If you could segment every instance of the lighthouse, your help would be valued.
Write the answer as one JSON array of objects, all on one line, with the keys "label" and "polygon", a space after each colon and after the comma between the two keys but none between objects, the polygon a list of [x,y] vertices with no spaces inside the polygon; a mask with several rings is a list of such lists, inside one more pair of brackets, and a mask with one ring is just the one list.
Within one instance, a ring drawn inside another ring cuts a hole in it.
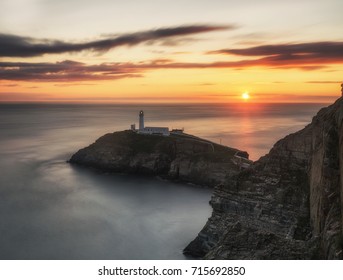
[{"label": "lighthouse", "polygon": [[139,113],[139,130],[142,131],[144,130],[144,113],[142,109]]},{"label": "lighthouse", "polygon": [[142,109],[140,112],[139,110],[139,128],[137,131],[135,124],[132,124],[131,127],[131,131],[133,131],[139,134],[146,134],[155,135],[168,136],[170,135],[169,128],[167,127],[145,127],[144,122],[144,113]]}]

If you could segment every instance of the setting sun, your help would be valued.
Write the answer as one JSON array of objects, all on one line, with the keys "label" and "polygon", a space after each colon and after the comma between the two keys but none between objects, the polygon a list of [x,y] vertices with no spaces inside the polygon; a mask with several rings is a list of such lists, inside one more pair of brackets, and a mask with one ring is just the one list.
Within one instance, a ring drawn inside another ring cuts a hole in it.
[{"label": "setting sun", "polygon": [[250,96],[248,92],[244,92],[241,97],[243,98],[241,99],[247,100],[251,97]]}]

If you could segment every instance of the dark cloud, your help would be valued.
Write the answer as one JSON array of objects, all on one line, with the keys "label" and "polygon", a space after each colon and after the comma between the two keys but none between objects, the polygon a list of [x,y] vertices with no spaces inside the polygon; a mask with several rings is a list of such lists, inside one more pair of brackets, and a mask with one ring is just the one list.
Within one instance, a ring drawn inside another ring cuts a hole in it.
[{"label": "dark cloud", "polygon": [[217,84],[212,83],[201,83],[197,85],[202,86],[213,86]]},{"label": "dark cloud", "polygon": [[341,81],[308,81],[305,83],[316,84],[339,84],[343,82]]},{"label": "dark cloud", "polygon": [[53,81],[63,82],[80,81],[112,80],[126,78],[139,77],[143,76],[139,72],[132,68],[125,67],[125,65],[112,63],[113,64],[87,65],[79,62],[66,60],[68,61],[64,61],[55,63],[34,63],[12,62],[0,62],[0,79],[3,80],[26,81],[44,81],[48,82]]},{"label": "dark cloud", "polygon": [[251,65],[258,64],[266,66],[285,67],[296,67],[301,68],[304,70],[313,70],[321,68],[327,64],[343,63],[343,42],[311,42],[313,43],[290,44],[268,45],[263,45],[254,47],[239,49],[224,49],[208,52],[208,54],[221,54],[245,56],[262,57],[262,58],[251,60]]},{"label": "dark cloud", "polygon": [[[220,50],[210,53],[231,54],[245,56],[249,56],[249,59],[234,61],[219,61],[207,63],[187,62],[178,62],[168,59],[159,59],[151,61],[145,61],[137,63],[106,63],[94,65],[88,65],[80,62],[67,60],[55,63],[36,63],[14,62],[0,62],[0,80],[25,81],[45,81],[66,82],[85,81],[108,80],[142,77],[146,71],[158,69],[196,69],[219,68],[231,68],[237,70],[241,70],[250,67],[266,67],[274,69],[298,69],[309,71],[326,68],[330,65],[335,64],[343,64],[343,42],[318,42],[316,43],[277,45],[269,45],[243,49]],[[163,32],[161,30],[154,35],[156,36],[167,36],[175,33],[168,29]],[[263,56],[256,58],[250,58],[250,56]],[[324,82],[328,84],[333,81]]]},{"label": "dark cloud", "polygon": [[213,53],[223,53],[236,55],[249,56],[267,56],[274,55],[281,56],[280,59],[285,59],[296,57],[306,56],[329,57],[336,57],[338,56],[343,58],[343,42],[315,42],[311,43],[291,44],[265,45],[248,48],[240,49],[224,49],[212,52]]},{"label": "dark cloud", "polygon": [[19,85],[17,84],[5,84],[2,86],[9,87],[16,87]]},{"label": "dark cloud", "polygon": [[[141,68],[150,69],[195,69],[218,68],[232,68],[236,70],[243,70],[250,67],[265,67],[281,69],[299,69],[307,71],[322,69],[328,66],[319,61],[315,62],[315,61],[299,63],[289,62],[285,61],[283,62],[275,61],[267,56],[266,58],[235,61],[218,61],[210,63],[199,63],[177,62],[161,63],[158,61],[153,61],[150,63],[138,65],[134,65],[136,69],[143,69]],[[340,62],[343,63],[343,60]]]},{"label": "dark cloud", "polygon": [[233,62],[223,61],[208,63],[199,63],[177,62],[167,59],[157,59],[159,60],[148,61],[137,63],[106,63],[94,65],[89,65],[82,63],[68,60],[54,63],[35,63],[13,62],[0,62],[0,80],[23,81],[64,82],[89,81],[113,80],[117,79],[142,77],[146,71],[161,69],[197,69],[220,68],[224,68],[243,69],[247,67],[262,66],[271,66],[274,68],[299,68],[305,70],[312,70],[324,67],[320,65],[282,65],[270,64],[264,59],[235,61]]},{"label": "dark cloud", "polygon": [[58,87],[62,87],[77,86],[94,86],[98,84],[92,83],[60,83],[58,84],[54,84],[54,86]]},{"label": "dark cloud", "polygon": [[121,35],[113,36],[109,38],[81,43],[73,43],[56,40],[40,40],[29,37],[24,37],[6,34],[0,34],[0,57],[27,57],[40,56],[46,54],[56,54],[68,52],[77,52],[86,50],[97,51],[106,51],[121,46],[132,46],[143,43],[153,43],[157,41],[166,45],[171,45],[180,43],[181,37],[202,33],[215,31],[226,30],[236,28],[232,25],[225,26],[213,25],[191,25],[187,26],[183,26],[170,28],[164,28],[147,31]]}]

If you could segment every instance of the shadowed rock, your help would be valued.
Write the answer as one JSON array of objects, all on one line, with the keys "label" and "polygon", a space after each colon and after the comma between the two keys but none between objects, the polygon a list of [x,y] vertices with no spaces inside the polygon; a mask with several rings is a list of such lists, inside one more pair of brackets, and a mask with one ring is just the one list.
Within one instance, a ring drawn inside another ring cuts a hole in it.
[{"label": "shadowed rock", "polygon": [[341,98],[332,105],[319,111],[310,124],[300,131],[290,135],[277,142],[268,154],[256,162],[251,168],[233,176],[215,188],[211,201],[213,212],[205,226],[196,238],[185,248],[184,253],[208,259],[314,259],[318,258],[337,259],[342,259],[342,195],[343,187],[341,174],[343,173],[343,130],[342,126],[343,110],[343,99]]},{"label": "shadowed rock", "polygon": [[[121,131],[107,134],[98,139],[96,142],[85,148],[80,150],[71,157],[70,162],[98,169],[105,171],[138,174],[156,175],[173,180],[178,180],[213,187],[218,184],[225,182],[226,178],[238,173],[240,169],[242,156],[248,157],[247,153],[211,142],[188,134],[166,136],[137,134],[131,131]],[[248,162],[248,160],[243,158],[243,161]]]}]

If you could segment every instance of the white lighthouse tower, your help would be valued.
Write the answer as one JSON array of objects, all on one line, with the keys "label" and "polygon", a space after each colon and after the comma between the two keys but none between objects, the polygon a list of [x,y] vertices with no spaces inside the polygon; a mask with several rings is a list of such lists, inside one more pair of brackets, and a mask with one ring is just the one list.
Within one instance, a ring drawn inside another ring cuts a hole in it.
[{"label": "white lighthouse tower", "polygon": [[142,131],[144,130],[144,113],[142,109],[139,113],[139,130]]},{"label": "white lighthouse tower", "polygon": [[169,128],[167,127],[145,127],[144,124],[144,113],[142,109],[140,112],[139,110],[139,128],[137,131],[135,124],[132,124],[131,126],[131,130],[139,134],[144,134],[168,136],[170,135]]}]

